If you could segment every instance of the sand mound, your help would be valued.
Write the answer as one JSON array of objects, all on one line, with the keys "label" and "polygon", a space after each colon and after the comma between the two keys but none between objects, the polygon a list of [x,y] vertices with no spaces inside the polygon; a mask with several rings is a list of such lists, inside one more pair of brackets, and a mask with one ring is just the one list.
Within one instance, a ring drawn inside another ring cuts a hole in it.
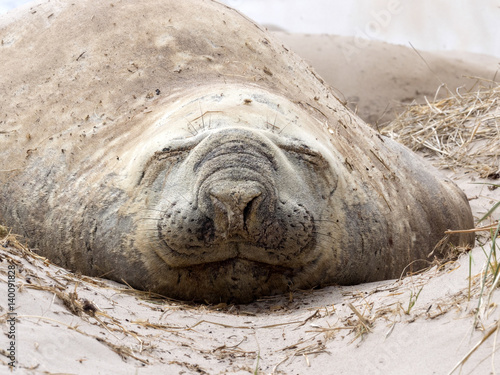
[{"label": "sand mound", "polygon": [[[323,79],[339,91],[339,97],[344,99],[365,121],[374,126],[384,124],[392,120],[402,111],[405,106],[413,103],[424,104],[427,96],[429,101],[433,101],[439,85],[446,85],[451,92],[467,92],[476,84],[476,80],[467,77],[481,77],[487,79],[492,79],[500,77],[497,73],[500,67],[500,59],[495,57],[463,52],[426,52],[413,50],[410,46],[394,45],[379,41],[332,35],[310,35],[275,32],[274,34],[287,46],[311,64]],[[437,99],[448,97],[450,93],[446,90],[439,90]]]}]

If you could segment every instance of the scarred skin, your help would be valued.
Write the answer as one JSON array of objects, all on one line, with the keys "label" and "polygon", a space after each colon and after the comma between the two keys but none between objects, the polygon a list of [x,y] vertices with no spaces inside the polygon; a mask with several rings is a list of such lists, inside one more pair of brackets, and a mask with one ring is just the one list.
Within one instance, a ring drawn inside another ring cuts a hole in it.
[{"label": "scarred skin", "polygon": [[[179,299],[211,302],[248,302],[265,295],[334,284],[351,284],[399,277],[411,262],[414,270],[428,264],[429,254],[447,229],[469,229],[474,224],[467,199],[457,187],[401,145],[376,133],[346,108],[307,65],[258,26],[235,11],[214,1],[192,0],[101,1],[83,0],[43,3],[0,18],[0,89],[0,156],[4,163],[0,173],[0,221],[30,240],[33,247],[59,265],[93,276],[102,276]],[[450,238],[452,244],[473,245],[473,234],[463,234]]]}]

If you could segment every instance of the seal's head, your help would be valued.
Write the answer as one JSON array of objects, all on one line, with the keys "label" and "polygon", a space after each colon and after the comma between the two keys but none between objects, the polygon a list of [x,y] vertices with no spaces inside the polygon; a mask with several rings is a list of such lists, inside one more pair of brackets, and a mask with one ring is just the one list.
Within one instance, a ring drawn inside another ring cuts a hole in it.
[{"label": "seal's head", "polygon": [[[171,267],[183,267],[237,259],[278,266],[295,265],[300,258],[307,257],[307,251],[314,243],[314,218],[307,206],[318,199],[311,198],[318,195],[317,187],[307,186],[307,174],[311,174],[311,167],[298,169],[296,163],[290,162],[291,158],[307,157],[320,174],[323,159],[303,144],[290,142],[285,145],[272,142],[271,137],[261,133],[242,128],[230,128],[204,134],[187,146],[184,142],[177,147],[168,147],[156,155],[157,165],[153,169],[171,172],[156,176],[155,186],[166,194],[157,207],[162,212],[157,227],[163,248],[157,252]],[[294,194],[293,190],[296,185],[304,186],[302,194]],[[171,194],[162,185],[166,182],[167,186],[177,186]]]},{"label": "seal's head", "polygon": [[[317,268],[314,264],[322,258],[319,253],[318,224],[328,210],[329,200],[337,185],[337,178],[327,157],[331,154],[323,149],[319,141],[307,135],[307,127],[296,114],[292,116],[277,97],[252,92],[236,94],[232,97],[210,96],[219,109],[204,114],[199,127],[190,121],[186,129],[191,129],[191,136],[172,136],[145,164],[138,183],[147,203],[148,219],[143,221],[139,230],[144,248],[155,253],[158,259],[150,267],[156,268],[157,283],[166,284],[158,289],[169,289],[169,294],[187,299],[226,300],[249,301],[257,296],[287,291],[298,275]],[[281,112],[280,124],[271,124],[266,114]],[[174,116],[170,115],[159,122],[167,126]],[[185,107],[192,108],[198,106],[196,99]],[[206,107],[209,98],[200,98]],[[284,117],[289,118],[289,123],[281,123]],[[316,279],[306,285],[314,286]]]}]

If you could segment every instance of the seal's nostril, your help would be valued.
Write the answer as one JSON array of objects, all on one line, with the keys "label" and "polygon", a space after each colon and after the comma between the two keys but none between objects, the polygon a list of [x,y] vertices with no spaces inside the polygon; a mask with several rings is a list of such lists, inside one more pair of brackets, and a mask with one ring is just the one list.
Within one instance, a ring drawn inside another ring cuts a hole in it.
[{"label": "seal's nostril", "polygon": [[252,215],[252,213],[258,206],[256,198],[261,196],[263,191],[259,185],[253,182],[244,182],[224,181],[223,183],[211,189],[209,193],[210,194],[214,210],[214,220],[217,226],[228,234],[243,230],[246,222]]},{"label": "seal's nostril", "polygon": [[210,195],[216,199],[224,205],[228,211],[239,212],[243,213],[248,204],[254,199],[262,194],[262,190],[258,187],[252,184],[242,183],[227,182],[223,186],[219,186],[210,190]]},{"label": "seal's nostril", "polygon": [[246,226],[246,223],[253,219],[253,214],[256,210],[259,204],[258,199],[261,195],[259,194],[251,199],[247,204],[243,212],[243,220]]}]

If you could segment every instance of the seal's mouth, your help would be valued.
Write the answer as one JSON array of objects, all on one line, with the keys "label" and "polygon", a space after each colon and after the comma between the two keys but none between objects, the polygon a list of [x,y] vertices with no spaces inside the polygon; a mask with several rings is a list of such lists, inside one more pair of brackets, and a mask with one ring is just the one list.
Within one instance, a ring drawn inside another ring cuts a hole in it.
[{"label": "seal's mouth", "polygon": [[173,268],[185,268],[202,265],[217,264],[223,264],[227,262],[234,262],[243,261],[252,263],[256,266],[274,267],[279,267],[283,269],[291,269],[296,267],[295,263],[296,259],[279,249],[269,249],[260,247],[252,243],[248,243],[242,239],[235,239],[224,242],[225,243],[216,248],[205,248],[201,246],[188,246],[180,251],[171,248],[163,241],[164,247],[157,249],[156,253],[163,259],[163,261]]}]

